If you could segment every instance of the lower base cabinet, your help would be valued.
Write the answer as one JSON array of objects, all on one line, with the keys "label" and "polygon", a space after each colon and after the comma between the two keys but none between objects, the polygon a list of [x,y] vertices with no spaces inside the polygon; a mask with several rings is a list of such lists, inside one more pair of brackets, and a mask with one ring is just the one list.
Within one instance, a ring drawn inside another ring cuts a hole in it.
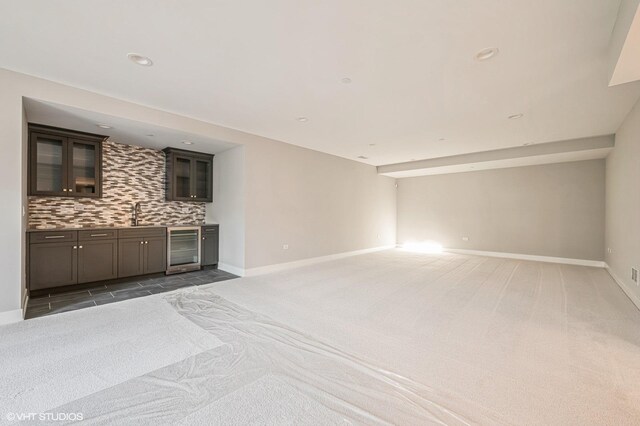
[{"label": "lower base cabinet", "polygon": [[161,237],[149,237],[145,239],[143,274],[149,274],[164,272],[167,270],[167,245],[166,236]]},{"label": "lower base cabinet", "polygon": [[146,229],[128,229],[119,231],[118,248],[118,277],[121,278],[139,275],[157,273],[166,271],[167,267],[166,263],[167,255],[166,228],[148,228]]},{"label": "lower base cabinet", "polygon": [[40,290],[77,284],[114,279],[118,276],[118,264],[117,260],[118,246],[115,231],[111,230],[106,232],[90,231],[72,231],[31,233],[29,240],[29,290]]},{"label": "lower base cabinet", "polygon": [[162,272],[166,271],[166,238],[162,237],[147,237],[143,238],[134,238],[120,239],[118,243],[118,278]]},{"label": "lower base cabinet", "polygon": [[[30,291],[39,291],[53,288],[163,272],[167,271],[167,230],[163,227],[150,227],[146,228],[99,229],[72,231],[67,230],[30,232],[28,236],[28,283]],[[201,254],[201,266],[211,266],[219,264],[219,225],[208,225],[202,227]]]},{"label": "lower base cabinet", "polygon": [[29,248],[29,284],[30,290],[40,290],[62,286],[72,285],[77,283],[78,270],[77,241],[71,241],[69,242],[55,242],[36,244],[31,244]]},{"label": "lower base cabinet", "polygon": [[163,272],[166,271],[166,228],[156,228],[132,229],[102,229],[71,231],[64,230],[56,231],[30,232],[28,236],[28,283],[30,291],[40,291],[52,288],[109,280],[125,277]]},{"label": "lower base cabinet", "polygon": [[117,240],[101,240],[99,241],[80,241],[77,249],[78,257],[78,283],[84,283],[114,279],[118,277],[117,262],[118,245]]},{"label": "lower base cabinet", "polygon": [[122,278],[131,276],[142,275],[144,268],[143,252],[144,246],[144,240],[140,239],[120,239],[118,242],[118,277]]},{"label": "lower base cabinet", "polygon": [[202,266],[210,266],[217,265],[219,261],[219,228],[218,224],[213,226],[203,226],[201,234],[202,241],[201,242],[201,262]]}]

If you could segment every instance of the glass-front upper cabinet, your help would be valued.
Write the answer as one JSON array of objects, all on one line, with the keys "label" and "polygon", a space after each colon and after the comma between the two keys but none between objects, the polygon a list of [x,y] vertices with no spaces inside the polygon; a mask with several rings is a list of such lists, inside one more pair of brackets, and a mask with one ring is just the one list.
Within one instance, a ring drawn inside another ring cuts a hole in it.
[{"label": "glass-front upper cabinet", "polygon": [[70,162],[68,190],[78,196],[99,196],[100,180],[100,142],[85,141],[74,139],[69,140],[70,153],[69,164]]},{"label": "glass-front upper cabinet", "polygon": [[212,186],[211,162],[209,161],[195,158],[193,161],[193,167],[195,171],[194,176],[195,181],[194,198],[199,199],[208,199]]},{"label": "glass-front upper cabinet", "polygon": [[67,188],[66,161],[66,138],[50,135],[32,132],[30,136],[31,137],[30,150],[30,174],[31,180],[30,191],[30,195],[41,194],[62,195],[66,195],[66,191],[62,190]]},{"label": "glass-front upper cabinet", "polygon": [[53,196],[96,197],[101,197],[101,179],[102,141],[107,137],[45,126],[29,124],[29,195]]},{"label": "glass-front upper cabinet", "polygon": [[181,199],[188,200],[192,198],[192,189],[191,158],[180,156],[175,156],[175,199]]},{"label": "glass-front upper cabinet", "polygon": [[163,151],[166,153],[166,199],[170,201],[179,201],[212,202],[212,177],[213,155],[177,149],[171,148],[167,148]]}]

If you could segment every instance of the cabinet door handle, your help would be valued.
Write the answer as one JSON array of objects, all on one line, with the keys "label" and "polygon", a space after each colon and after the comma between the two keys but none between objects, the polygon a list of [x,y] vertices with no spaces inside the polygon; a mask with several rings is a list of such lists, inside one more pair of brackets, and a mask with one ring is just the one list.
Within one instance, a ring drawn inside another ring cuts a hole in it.
[{"label": "cabinet door handle", "polygon": [[73,249],[76,250],[77,248],[77,246],[73,246]]},{"label": "cabinet door handle", "polygon": [[83,247],[84,246],[79,246],[79,249],[82,249]]},{"label": "cabinet door handle", "polygon": [[73,189],[68,189],[69,192],[73,192]]},{"label": "cabinet door handle", "polygon": [[63,192],[67,192],[67,189],[65,188],[63,188]]},{"label": "cabinet door handle", "polygon": [[66,237],[60,235],[58,236],[45,236],[45,239],[57,239],[64,238]]},{"label": "cabinet door handle", "polygon": [[92,234],[89,236],[94,237],[99,237],[108,236],[108,234]]},{"label": "cabinet door handle", "polygon": [[207,237],[202,237],[202,240],[205,240],[206,238]]},{"label": "cabinet door handle", "polygon": [[148,244],[148,241],[145,241],[144,244]]},{"label": "cabinet door handle", "polygon": [[140,244],[143,245],[144,243],[144,241],[140,241]]}]

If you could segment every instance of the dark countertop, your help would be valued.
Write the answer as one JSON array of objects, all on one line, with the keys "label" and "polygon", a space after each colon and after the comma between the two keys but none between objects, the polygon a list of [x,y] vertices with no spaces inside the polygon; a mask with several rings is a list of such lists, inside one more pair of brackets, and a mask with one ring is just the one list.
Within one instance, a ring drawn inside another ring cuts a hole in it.
[{"label": "dark countertop", "polygon": [[115,229],[133,229],[156,228],[179,227],[209,226],[220,225],[216,223],[206,223],[204,224],[156,224],[133,226],[104,225],[98,226],[76,227],[39,228],[28,228],[25,232],[49,232],[72,231],[94,230]]}]

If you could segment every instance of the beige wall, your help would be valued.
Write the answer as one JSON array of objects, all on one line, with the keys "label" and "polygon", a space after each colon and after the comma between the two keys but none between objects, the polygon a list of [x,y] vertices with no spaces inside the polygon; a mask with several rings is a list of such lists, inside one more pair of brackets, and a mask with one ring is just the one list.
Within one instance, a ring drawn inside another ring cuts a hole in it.
[{"label": "beige wall", "polygon": [[616,134],[616,146],[612,153],[608,156],[606,164],[606,247],[611,248],[611,253],[606,253],[606,261],[612,273],[621,284],[640,309],[640,288],[631,279],[631,267],[640,268],[640,101],[629,114]]},{"label": "beige wall", "polygon": [[[374,166],[369,166],[178,115],[6,70],[0,69],[0,148],[3,154],[0,158],[0,194],[3,204],[0,214],[0,241],[0,269],[4,272],[0,284],[0,323],[4,321],[3,313],[20,310],[21,283],[24,278],[25,263],[20,248],[24,233],[21,211],[25,201],[23,188],[22,97],[28,97],[174,129],[244,146],[245,178],[232,181],[226,189],[244,192],[244,212],[238,210],[237,215],[244,215],[244,267],[248,268],[304,259],[308,257],[335,254],[345,251],[375,247],[395,242],[395,192],[392,178],[378,177]],[[228,211],[219,216],[221,228],[235,229],[230,239],[242,238],[236,222],[229,223],[235,212]],[[281,250],[284,243],[289,243],[290,250]],[[209,208],[208,217],[215,215],[214,208]],[[233,262],[240,263],[239,256],[235,253]]]},{"label": "beige wall", "polygon": [[213,174],[213,203],[207,204],[206,209],[206,223],[217,223],[224,224],[220,229],[220,252],[219,267],[233,273],[239,273],[244,269],[245,263],[245,164],[244,147],[240,146],[218,154],[214,157]]},{"label": "beige wall", "polygon": [[[351,251],[395,244],[396,210],[396,196],[395,179],[379,176],[373,167],[334,156],[289,145],[268,142],[248,148],[246,163],[246,268],[252,268]],[[290,248],[283,250],[285,243]]]},{"label": "beige wall", "polygon": [[22,144],[23,126],[23,111],[20,94],[11,88],[11,82],[4,81],[0,76],[0,149],[2,153],[0,157],[0,197],[2,204],[0,211],[0,242],[0,270],[2,270],[2,280],[0,280],[0,322],[19,318],[19,310],[21,306],[22,283],[24,279],[24,268],[23,251],[24,237],[22,232],[23,224],[22,213],[23,191],[22,179],[23,173]]},{"label": "beige wall", "polygon": [[[398,181],[398,242],[432,240],[450,248],[513,253],[590,260],[603,260],[605,176],[604,159],[575,162],[402,179]],[[461,240],[465,236],[470,238],[468,242]]]}]

